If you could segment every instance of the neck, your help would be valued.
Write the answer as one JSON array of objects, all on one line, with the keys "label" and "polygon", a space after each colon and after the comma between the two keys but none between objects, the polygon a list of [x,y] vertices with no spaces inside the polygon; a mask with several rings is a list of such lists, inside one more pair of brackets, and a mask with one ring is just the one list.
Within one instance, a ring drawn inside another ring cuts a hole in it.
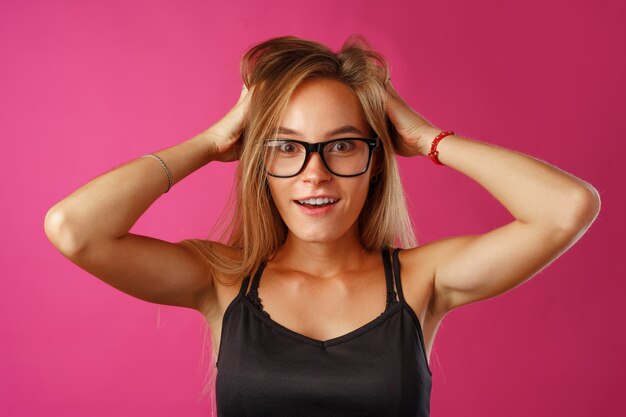
[{"label": "neck", "polygon": [[303,240],[289,232],[284,244],[272,260],[279,263],[284,267],[295,270],[321,278],[329,278],[356,269],[365,264],[369,252],[361,245],[355,227],[338,240],[323,242],[313,242]]}]

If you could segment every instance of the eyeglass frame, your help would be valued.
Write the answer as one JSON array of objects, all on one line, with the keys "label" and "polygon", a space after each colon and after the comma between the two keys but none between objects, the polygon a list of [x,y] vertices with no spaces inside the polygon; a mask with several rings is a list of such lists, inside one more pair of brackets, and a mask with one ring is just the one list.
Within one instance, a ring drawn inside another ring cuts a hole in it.
[{"label": "eyeglass frame", "polygon": [[[361,138],[351,137],[334,139],[327,141],[312,143],[293,139],[277,138],[268,139],[264,142],[264,146],[267,147],[267,142],[274,141],[281,141],[297,143],[305,147],[305,157],[301,167],[294,175],[283,176],[272,174],[266,169],[267,175],[279,178],[291,178],[300,174],[304,169],[307,164],[312,153],[317,152],[326,170],[334,175],[342,177],[353,177],[363,175],[369,168],[373,151],[379,146],[379,136],[372,138]],[[322,152],[325,146],[335,142],[344,141],[346,140],[358,140],[364,142],[368,145],[368,160],[364,170],[356,174],[347,175],[343,174],[338,174],[331,170],[328,165]]]}]

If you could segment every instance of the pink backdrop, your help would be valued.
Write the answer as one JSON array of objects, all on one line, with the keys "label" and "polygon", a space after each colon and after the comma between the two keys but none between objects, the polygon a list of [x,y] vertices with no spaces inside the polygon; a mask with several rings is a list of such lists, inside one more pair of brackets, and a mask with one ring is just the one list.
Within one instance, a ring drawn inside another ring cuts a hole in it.
[{"label": "pink backdrop", "polygon": [[[102,1],[1,1],[0,6],[0,139],[2,143],[1,265],[0,342],[0,416],[208,416],[213,406],[201,390],[209,359],[203,361],[203,318],[194,310],[151,304],[131,297],[107,285],[74,265],[55,250],[44,235],[43,220],[47,209],[87,181],[132,158],[184,141],[214,123],[237,101],[241,85],[237,60],[249,45],[274,36],[290,34],[322,41],[337,49],[350,33],[362,33],[390,59],[395,87],[413,107],[438,127],[533,155],[592,183],[601,193],[603,208],[594,225],[576,245],[531,281],[499,297],[463,307],[449,314],[438,331],[431,359],[433,373],[432,416],[624,416],[622,395],[626,381],[624,230],[624,177],[616,169],[624,167],[625,147],[621,124],[625,107],[625,2],[580,0],[510,2],[494,1],[315,1],[296,5],[290,1]],[[513,219],[511,215],[478,184],[447,167],[439,167],[424,158],[399,159],[419,238],[423,243],[451,235],[484,233]],[[212,163],[191,175],[155,203],[130,231],[172,241],[204,236],[217,217],[229,191],[235,164]]]}]

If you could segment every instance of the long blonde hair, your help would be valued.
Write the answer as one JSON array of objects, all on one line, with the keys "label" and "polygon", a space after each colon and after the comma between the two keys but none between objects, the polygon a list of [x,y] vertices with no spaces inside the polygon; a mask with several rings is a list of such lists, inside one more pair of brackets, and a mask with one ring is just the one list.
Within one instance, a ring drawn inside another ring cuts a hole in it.
[{"label": "long blonde hair", "polygon": [[247,88],[254,86],[247,119],[243,127],[241,152],[237,170],[235,192],[231,192],[228,206],[221,217],[230,216],[219,240],[240,250],[242,256],[238,259],[220,256],[207,245],[208,241],[189,239],[203,254],[213,272],[235,277],[232,284],[253,271],[260,261],[274,255],[285,241],[288,230],[271,197],[263,161],[263,139],[272,136],[283,117],[290,97],[303,81],[313,78],[325,78],[340,81],[354,91],[360,103],[367,122],[380,139],[382,145],[375,156],[382,166],[376,182],[371,184],[366,202],[358,218],[358,227],[361,245],[367,250],[379,250],[387,246],[412,247],[417,245],[393,149],[391,134],[392,125],[385,112],[386,96],[385,84],[390,72],[386,59],[380,53],[373,50],[362,35],[351,35],[337,53],[320,43],[291,36],[276,37],[252,46],[243,55],[240,66],[241,75]]},{"label": "long blonde hair", "polygon": [[[412,247],[417,245],[393,149],[392,136],[393,127],[386,114],[386,92],[385,85],[390,73],[387,62],[381,54],[373,50],[362,35],[351,35],[337,53],[320,43],[291,36],[276,37],[252,46],[243,55],[240,68],[243,81],[249,90],[254,86],[247,119],[243,125],[242,148],[236,174],[236,185],[231,192],[228,203],[215,226],[225,226],[218,241],[240,250],[238,259],[222,256],[212,248],[211,240],[188,239],[205,258],[214,278],[219,280],[220,275],[233,277],[224,285],[234,285],[254,270],[261,260],[271,258],[286,240],[288,229],[272,199],[269,189],[264,163],[263,140],[274,135],[285,113],[291,95],[303,81],[313,78],[327,78],[342,82],[356,94],[370,128],[380,139],[382,147],[378,147],[375,156],[379,169],[377,182],[371,183],[366,201],[357,221],[361,245],[368,250],[380,250],[387,246]],[[217,352],[214,352],[203,395],[215,384]],[[209,331],[205,326],[205,342]]]}]

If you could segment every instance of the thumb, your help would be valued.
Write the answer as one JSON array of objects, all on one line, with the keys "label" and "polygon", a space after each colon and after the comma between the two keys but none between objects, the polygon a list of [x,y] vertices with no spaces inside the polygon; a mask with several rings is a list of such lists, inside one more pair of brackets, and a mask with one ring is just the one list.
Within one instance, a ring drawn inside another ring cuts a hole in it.
[{"label": "thumb", "polygon": [[396,90],[394,86],[392,84],[390,79],[385,85],[386,90],[388,94],[391,98],[401,102],[405,104],[405,102],[398,92]]},{"label": "thumb", "polygon": [[247,95],[248,91],[247,87],[246,87],[245,83],[244,83],[241,90],[240,95],[238,102],[239,103],[244,100]]},{"label": "thumb", "polygon": [[404,102],[402,99],[392,86],[390,81],[388,81],[385,86],[387,91],[386,110],[387,114],[393,123],[397,125],[399,122],[400,114],[404,110],[403,107]]}]

